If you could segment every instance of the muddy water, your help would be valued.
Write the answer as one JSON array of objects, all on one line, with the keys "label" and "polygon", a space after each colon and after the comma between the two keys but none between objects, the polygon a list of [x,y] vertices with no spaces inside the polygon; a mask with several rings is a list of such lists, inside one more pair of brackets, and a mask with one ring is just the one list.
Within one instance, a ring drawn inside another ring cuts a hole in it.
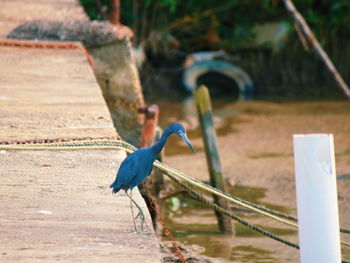
[{"label": "muddy water", "polygon": [[[216,257],[237,262],[267,262],[278,262],[278,257],[273,251],[252,246],[253,245],[240,245],[240,239],[261,238],[260,234],[247,228],[238,223],[234,223],[234,237],[221,234],[218,229],[214,212],[206,206],[187,195],[182,194],[171,198],[164,204],[166,208],[166,224],[171,229],[175,239],[185,244],[198,245],[204,248],[203,254],[210,257]],[[265,196],[266,189],[237,185],[228,189],[231,194],[238,195],[247,200],[264,205],[270,208],[277,209],[284,212],[290,212],[288,208],[258,201]],[[253,223],[257,216],[249,211],[241,208],[232,206],[231,209],[235,214]],[[296,235],[296,231],[292,229],[269,226],[264,228],[276,234],[286,237]]]},{"label": "muddy water", "polygon": [[[292,141],[292,135],[296,133],[333,133],[335,140],[338,183],[340,220],[342,228],[350,228],[350,212],[349,208],[350,196],[350,182],[349,178],[350,168],[350,103],[341,101],[277,103],[264,101],[234,102],[227,100],[219,100],[213,102],[214,118],[217,132],[222,168],[230,193],[247,200],[287,213],[296,215],[296,211]],[[221,235],[217,227],[214,212],[185,194],[181,193],[163,201],[167,225],[177,240],[189,245],[198,245],[202,247],[201,254],[216,258],[237,262],[299,262],[299,251],[262,236],[234,222],[235,236]],[[173,135],[165,149],[164,162],[202,181],[209,181],[200,129],[195,127],[190,110],[183,111],[182,103],[167,102],[157,102],[160,107],[160,124],[164,127],[173,122],[183,122],[188,128],[188,135],[198,152],[194,155]],[[237,207],[232,207],[232,211],[243,218],[293,242],[299,241],[295,230]],[[343,259],[350,260],[350,250],[345,247],[342,252]],[[175,193],[178,189],[169,182],[167,194]],[[343,235],[341,239],[350,240],[349,236]]]}]

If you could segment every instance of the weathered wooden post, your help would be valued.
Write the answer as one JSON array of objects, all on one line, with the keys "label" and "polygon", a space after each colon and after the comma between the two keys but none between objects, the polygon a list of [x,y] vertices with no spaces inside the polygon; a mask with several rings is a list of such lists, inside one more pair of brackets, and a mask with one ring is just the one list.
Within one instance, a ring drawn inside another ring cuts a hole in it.
[{"label": "weathered wooden post", "polygon": [[[220,160],[218,151],[217,147],[216,134],[213,121],[212,112],[212,108],[208,88],[202,85],[193,91],[196,103],[205,147],[206,157],[208,165],[210,175],[210,179],[211,185],[225,192],[225,183],[221,168]],[[215,211],[218,221],[220,231],[227,233],[232,233],[233,231],[231,221],[230,219]],[[226,209],[230,209],[227,201],[214,195],[214,200],[217,204]]]},{"label": "weathered wooden post", "polygon": [[341,263],[340,240],[339,223],[337,193],[335,164],[333,138],[333,134],[311,134],[307,135],[293,135],[294,147],[295,169],[297,200],[299,231],[300,253],[301,263],[314,263],[312,262],[325,263],[329,262],[336,263]]}]

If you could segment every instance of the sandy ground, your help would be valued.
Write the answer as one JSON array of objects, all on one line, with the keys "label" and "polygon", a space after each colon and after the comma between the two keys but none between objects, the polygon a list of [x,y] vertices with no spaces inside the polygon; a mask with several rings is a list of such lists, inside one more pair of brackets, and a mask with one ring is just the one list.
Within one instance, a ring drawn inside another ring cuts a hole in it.
[{"label": "sandy ground", "polygon": [[[336,160],[336,170],[339,177],[337,181],[339,201],[340,225],[344,228],[350,229],[350,211],[349,207],[350,195],[350,181],[348,176],[350,172],[350,102],[314,102],[278,103],[255,101],[253,102],[223,103],[218,102],[213,104],[222,168],[225,178],[229,185],[238,185],[266,189],[265,196],[259,199],[259,201],[287,208],[291,214],[296,215],[296,203],[293,149],[292,138],[293,134],[324,133],[332,133],[334,137]],[[203,145],[199,129],[187,132],[197,151],[194,156],[187,150],[185,145],[177,146],[179,142],[175,135],[170,141],[165,151],[164,161],[171,166],[191,176],[204,181],[208,181],[208,175]],[[247,261],[237,256],[237,262],[299,262],[298,251],[266,238],[253,237],[245,238],[228,237],[219,239],[212,237],[214,243],[226,243],[222,247],[228,250],[222,252],[224,258],[232,257],[239,246],[251,246],[264,252],[274,254],[270,261],[260,261],[261,259],[254,261]],[[170,122],[182,120],[184,116],[176,105],[169,103],[160,103],[162,125],[166,125]],[[283,228],[284,226],[261,217],[252,219],[254,223]],[[204,218],[200,223],[194,213],[185,217],[187,222],[194,221],[201,225],[209,222]],[[350,249],[343,249],[343,259],[350,260]],[[297,242],[297,235],[285,235],[284,238]],[[349,235],[343,235],[342,239],[349,240]]]}]

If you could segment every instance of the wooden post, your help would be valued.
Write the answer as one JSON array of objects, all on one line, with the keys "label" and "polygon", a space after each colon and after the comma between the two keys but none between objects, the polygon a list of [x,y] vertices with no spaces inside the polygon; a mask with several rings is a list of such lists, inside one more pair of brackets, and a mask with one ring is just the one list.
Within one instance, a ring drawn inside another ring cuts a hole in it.
[{"label": "wooden post", "polygon": [[299,233],[300,251],[301,263],[317,262],[321,263],[326,262],[341,263],[340,240],[338,208],[336,178],[333,139],[332,134],[311,134],[307,135],[294,135],[294,147],[295,169]]},{"label": "wooden post", "polygon": [[[217,147],[216,134],[213,121],[211,103],[208,88],[202,85],[193,91],[197,107],[205,147],[206,157],[208,165],[210,176],[210,181],[212,186],[221,190],[225,192],[225,183],[221,168],[220,160],[218,151]],[[215,211],[218,221],[220,231],[227,233],[232,233],[233,231],[231,221],[232,220]],[[227,201],[214,195],[214,201],[220,206],[226,209],[230,208]]]}]

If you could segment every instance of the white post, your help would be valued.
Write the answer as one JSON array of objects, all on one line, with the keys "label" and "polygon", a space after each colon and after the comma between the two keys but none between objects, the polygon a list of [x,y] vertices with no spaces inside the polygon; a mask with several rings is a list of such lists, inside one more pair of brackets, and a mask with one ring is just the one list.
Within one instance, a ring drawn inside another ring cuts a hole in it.
[{"label": "white post", "polygon": [[299,233],[300,253],[301,263],[341,263],[340,239],[338,209],[336,178],[334,153],[333,134],[310,134],[308,135],[293,135],[294,147],[295,169]]}]

